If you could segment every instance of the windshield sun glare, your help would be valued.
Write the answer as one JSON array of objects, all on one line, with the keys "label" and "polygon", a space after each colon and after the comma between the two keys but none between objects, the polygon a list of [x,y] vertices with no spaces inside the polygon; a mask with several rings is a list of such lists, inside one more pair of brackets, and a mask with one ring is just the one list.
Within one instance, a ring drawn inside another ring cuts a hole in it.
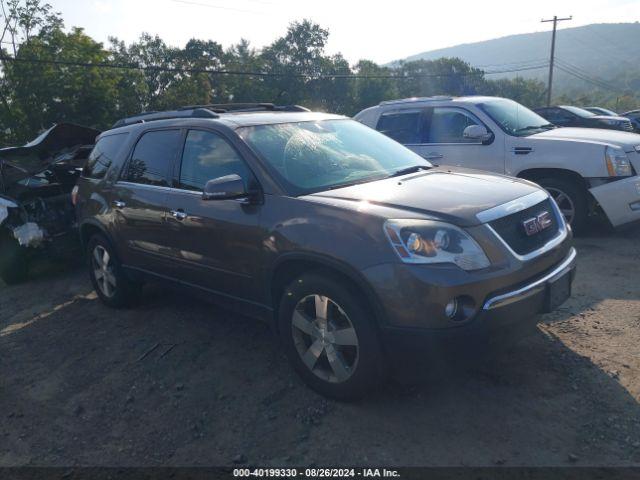
[{"label": "windshield sun glare", "polygon": [[413,167],[428,168],[432,166],[429,162],[405,147],[378,132],[355,121],[338,119],[330,120],[288,123],[242,127],[238,132],[243,139],[268,165],[279,179],[295,194],[303,194],[386,178],[400,171]]}]

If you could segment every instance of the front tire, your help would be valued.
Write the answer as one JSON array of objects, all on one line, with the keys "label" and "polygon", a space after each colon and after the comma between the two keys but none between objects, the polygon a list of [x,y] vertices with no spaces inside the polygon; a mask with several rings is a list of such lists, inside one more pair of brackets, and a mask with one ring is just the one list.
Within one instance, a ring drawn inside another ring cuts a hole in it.
[{"label": "front tire", "polygon": [[129,306],[138,300],[142,285],[129,279],[123,271],[114,249],[108,240],[102,235],[93,235],[87,245],[87,259],[90,278],[97,295],[103,303],[112,308],[121,308]]},{"label": "front tire", "polygon": [[318,273],[307,273],[299,277],[286,288],[280,303],[278,318],[279,334],[288,358],[304,382],[322,395],[341,400],[353,400],[363,396],[383,378],[384,364],[373,318],[363,304],[363,299],[350,286],[331,276]]},{"label": "front tire", "polygon": [[587,226],[589,210],[588,196],[586,190],[575,182],[560,178],[549,177],[538,179],[537,183],[545,189],[554,198],[565,218],[575,232],[580,233],[584,232]]}]

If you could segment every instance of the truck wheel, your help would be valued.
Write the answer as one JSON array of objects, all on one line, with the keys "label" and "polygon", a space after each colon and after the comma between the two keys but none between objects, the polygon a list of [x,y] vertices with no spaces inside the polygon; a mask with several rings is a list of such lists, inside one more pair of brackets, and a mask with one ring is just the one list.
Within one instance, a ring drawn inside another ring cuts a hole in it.
[{"label": "truck wheel", "polygon": [[537,183],[547,190],[557,203],[566,220],[577,234],[584,231],[587,224],[589,207],[587,193],[585,189],[571,181],[561,178],[550,177],[538,179]]},{"label": "truck wheel", "polygon": [[28,257],[24,248],[20,246],[16,240],[7,236],[3,236],[0,240],[0,276],[8,286],[24,282],[28,277],[29,266]]},{"label": "truck wheel", "polygon": [[123,270],[115,252],[109,241],[102,234],[92,236],[87,245],[87,257],[90,279],[97,294],[101,301],[109,307],[120,308],[132,305],[139,297],[141,290],[141,284],[133,281],[127,277]]},{"label": "truck wheel", "polygon": [[307,273],[299,277],[286,288],[280,303],[278,318],[279,334],[287,356],[297,372],[306,384],[323,395],[341,400],[353,400],[361,397],[380,381],[384,374],[384,363],[372,317],[362,303],[362,299],[347,285],[330,276],[316,273]]}]

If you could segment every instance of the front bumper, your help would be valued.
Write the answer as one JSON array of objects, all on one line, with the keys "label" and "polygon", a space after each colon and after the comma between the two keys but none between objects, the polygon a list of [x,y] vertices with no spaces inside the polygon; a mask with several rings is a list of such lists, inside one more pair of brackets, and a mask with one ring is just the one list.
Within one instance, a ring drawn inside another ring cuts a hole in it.
[{"label": "front bumper", "polygon": [[[576,255],[576,249],[572,247],[567,257],[555,268],[540,278],[528,283],[521,287],[499,295],[494,296],[486,300],[483,306],[483,311],[492,312],[513,304],[524,301],[529,297],[539,295],[547,290],[549,285],[557,281],[568,273],[572,275],[571,282],[575,273]],[[544,308],[539,309],[534,313],[549,313],[553,307],[545,305]]]},{"label": "front bumper", "polygon": [[[535,277],[511,287],[504,288],[487,295],[475,315],[468,321],[459,325],[449,322],[449,328],[428,328],[411,326],[389,325],[382,326],[382,340],[387,350],[395,351],[414,348],[435,353],[474,344],[512,339],[522,336],[525,332],[533,330],[538,321],[538,314],[547,313],[557,306],[558,302],[551,298],[551,285],[561,280],[567,282],[569,293],[575,276],[576,262],[576,250],[571,247],[563,258],[545,271]],[[424,315],[424,312],[412,310],[414,315]],[[406,309],[413,310],[408,305]]]},{"label": "front bumper", "polygon": [[635,176],[626,179],[614,181],[606,184],[591,188],[590,191],[605,213],[613,227],[618,227],[631,222],[640,221],[640,176]]}]

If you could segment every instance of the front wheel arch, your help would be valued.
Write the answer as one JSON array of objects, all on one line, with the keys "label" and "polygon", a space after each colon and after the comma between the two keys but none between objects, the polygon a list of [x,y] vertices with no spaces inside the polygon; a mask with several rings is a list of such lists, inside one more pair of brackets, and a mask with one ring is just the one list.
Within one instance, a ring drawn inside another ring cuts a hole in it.
[{"label": "front wheel arch", "polygon": [[374,319],[376,329],[386,324],[382,306],[375,294],[365,280],[360,278],[351,268],[334,261],[320,256],[291,254],[286,256],[276,263],[270,274],[268,280],[270,300],[274,308],[274,329],[278,331],[278,310],[281,298],[290,282],[306,272],[315,272],[330,276],[348,286],[353,291],[361,295]]}]

